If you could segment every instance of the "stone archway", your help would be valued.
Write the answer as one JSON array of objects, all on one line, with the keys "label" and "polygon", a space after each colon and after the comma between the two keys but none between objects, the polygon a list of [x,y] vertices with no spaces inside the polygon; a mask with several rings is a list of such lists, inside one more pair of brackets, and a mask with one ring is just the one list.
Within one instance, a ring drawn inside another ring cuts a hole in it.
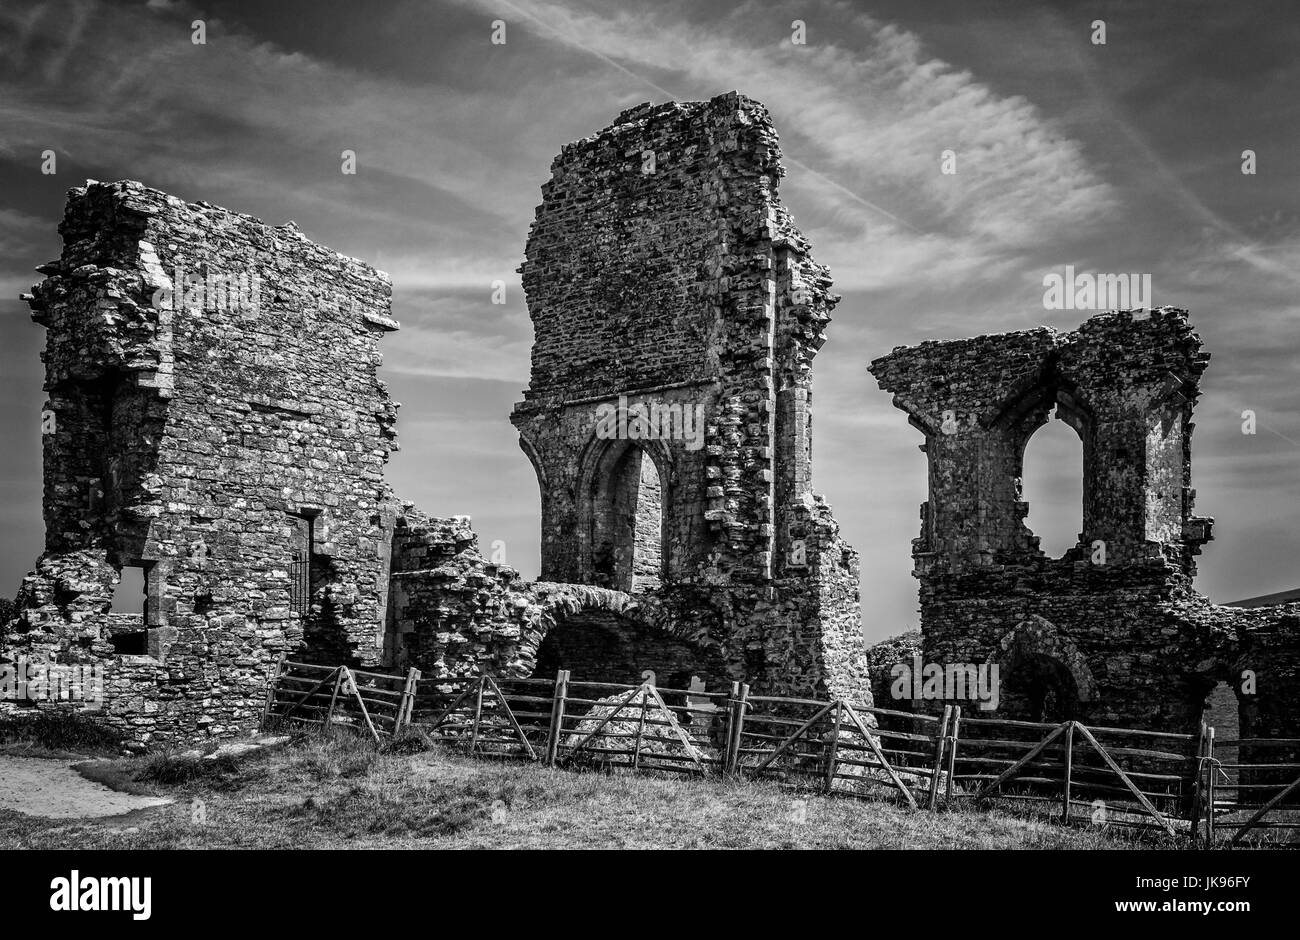
[{"label": "stone archway", "polygon": [[593,440],[581,463],[577,486],[577,538],[581,579],[585,583],[637,594],[661,587],[669,564],[669,544],[665,533],[666,511],[670,503],[670,457],[659,441]]},{"label": "stone archway", "polygon": [[635,684],[644,680],[647,672],[653,672],[655,683],[672,688],[689,688],[692,677],[703,671],[697,650],[689,645],[650,630],[623,616],[600,610],[584,610],[564,618],[550,630],[538,645],[533,676],[552,678],[558,669],[568,669],[576,680]]},{"label": "stone archway", "polygon": [[675,632],[653,606],[645,608],[629,593],[591,586],[540,582],[533,586],[541,609],[537,627],[522,643],[521,661],[532,663],[530,675],[550,679],[558,669],[569,669],[574,680],[634,684],[643,681],[646,670],[653,671],[656,684],[671,688],[689,688],[693,676],[707,678],[725,674],[719,651]]},{"label": "stone archway", "polygon": [[1037,615],[1031,615],[1003,636],[986,661],[999,666],[999,696],[1004,714],[1034,721],[1056,722],[1081,718],[1084,705],[1095,698],[1095,682],[1084,657],[1069,639],[1060,633],[1052,623]]}]

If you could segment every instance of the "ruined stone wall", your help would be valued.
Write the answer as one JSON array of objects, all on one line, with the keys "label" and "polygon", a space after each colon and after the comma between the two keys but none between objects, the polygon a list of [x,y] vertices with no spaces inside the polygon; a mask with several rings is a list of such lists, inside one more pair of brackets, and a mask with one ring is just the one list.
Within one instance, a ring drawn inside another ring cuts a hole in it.
[{"label": "ruined stone wall", "polygon": [[[1272,636],[1231,609],[1214,606],[1193,590],[1194,556],[1210,537],[1211,519],[1194,516],[1190,463],[1192,409],[1208,358],[1182,309],[1101,313],[1068,335],[1045,329],[902,347],[871,363],[871,371],[924,436],[929,468],[929,499],[922,506],[922,532],[913,544],[926,661],[941,664],[1000,664],[1002,716],[1054,720],[1071,717],[1120,726],[1195,732],[1206,695],[1218,679],[1240,669],[1249,631]],[[1028,508],[1019,493],[1025,444],[1053,412],[1077,431],[1083,443],[1083,528],[1076,546],[1059,559],[1046,557],[1024,522]],[[1297,689],[1287,678],[1273,685],[1267,713],[1292,715]],[[1277,624],[1288,618],[1277,608],[1254,619]],[[1295,634],[1278,645],[1293,648]]]},{"label": "ruined stone wall", "polygon": [[[760,104],[733,92],[705,102],[641,105],[622,113],[608,129],[565,147],[556,159],[530,234],[521,273],[536,334],[530,386],[511,417],[539,477],[542,496],[542,578],[648,593],[670,621],[699,623],[728,665],[720,679],[743,677],[770,691],[822,692],[831,688],[868,694],[852,677],[861,645],[855,553],[841,541],[828,509],[811,495],[809,418],[811,365],[835,302],[826,268],[816,264],[777,195],[781,154],[769,116]],[[629,490],[615,482],[631,448],[655,463],[661,499],[630,514],[618,498]],[[638,579],[622,578],[620,531],[639,534]],[[655,408],[673,407],[701,420],[665,435],[653,418]],[[662,538],[656,547],[644,534],[654,530],[656,506],[662,513]],[[643,576],[657,549],[661,587]],[[616,434],[602,421],[613,412],[620,417]]]},{"label": "ruined stone wall", "polygon": [[[1195,687],[1208,694],[1218,682],[1225,682],[1235,697],[1240,738],[1296,738],[1300,723],[1300,601],[1246,609],[1212,604],[1198,594],[1184,601],[1178,612],[1181,620],[1223,637],[1213,654],[1195,662],[1193,672]],[[1277,748],[1259,749],[1259,762],[1300,761],[1300,745],[1285,750]],[[1248,745],[1240,750],[1243,763],[1250,763],[1257,751]],[[1218,739],[1227,736],[1220,729]]]},{"label": "ruined stone wall", "polygon": [[640,682],[643,670],[653,670],[662,685],[675,680],[687,685],[692,675],[718,671],[717,654],[706,635],[685,618],[673,617],[649,596],[637,596],[596,586],[523,581],[515,569],[483,558],[468,517],[429,518],[407,504],[399,514],[394,536],[390,630],[395,639],[393,665],[403,669],[413,666],[430,678],[485,674],[552,678],[558,668],[570,668],[576,679]]},{"label": "ruined stone wall", "polygon": [[[482,672],[519,676],[566,663],[625,682],[653,669],[663,682],[749,680],[758,691],[869,696],[858,607],[856,554],[842,541],[828,507],[810,491],[810,367],[837,297],[776,195],[781,169],[775,132],[763,106],[734,93],[707,102],[634,107],[603,133],[566,147],[554,164],[521,269],[537,334],[530,387],[512,416],[542,488],[543,580],[533,584],[482,557],[466,518],[431,518],[390,495],[382,471],[395,442],[395,408],[378,376],[378,336],[395,328],[386,276],[306,240],[291,225],[276,227],[203,203],[191,205],[136,183],[90,184],[71,193],[63,226],[64,252],[29,298],[35,319],[46,328],[45,551],[21,589],[18,619],[0,626],[0,655],[103,665],[106,675],[104,713],[139,745],[244,731],[256,721],[276,656],[397,669],[414,665],[432,677]],[[111,614],[115,587],[125,566],[144,568],[147,601],[141,618]],[[674,423],[647,435],[634,420],[642,406],[666,406]]]},{"label": "ruined stone wall", "polygon": [[[21,587],[19,619],[3,635],[3,655],[49,656],[58,662],[101,662],[106,672],[105,714],[139,744],[247,729],[259,717],[268,670],[279,653],[364,664],[380,662],[387,576],[384,465],[394,445],[395,408],[378,376],[378,338],[390,329],[390,283],[379,271],[309,242],[291,225],[276,227],[204,203],[190,204],[134,183],[93,184],[71,191],[61,231],[65,247],[29,300],[35,321],[46,327],[45,552]],[[142,654],[121,654],[112,639],[123,629],[108,613],[122,566],[144,566],[148,596]]]},{"label": "ruined stone wall", "polygon": [[407,504],[398,519],[393,538],[389,630],[393,637],[391,664],[397,668],[419,667],[425,674],[440,677],[482,673],[506,675],[519,673],[519,645],[539,614],[534,598],[514,568],[489,563],[478,551],[477,537],[467,517],[429,518]]}]

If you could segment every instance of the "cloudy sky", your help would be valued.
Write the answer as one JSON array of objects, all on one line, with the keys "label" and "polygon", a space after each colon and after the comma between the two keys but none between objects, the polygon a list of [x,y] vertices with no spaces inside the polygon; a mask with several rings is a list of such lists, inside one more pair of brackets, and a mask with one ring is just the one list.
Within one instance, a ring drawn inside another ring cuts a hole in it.
[{"label": "cloudy sky", "polygon": [[[31,268],[59,254],[57,227],[66,190],[88,179],[135,179],[177,195],[251,213],[276,224],[293,219],[310,238],[390,272],[402,331],[386,339],[385,376],[403,406],[390,477],[401,492],[435,514],[471,514],[483,545],[499,538],[527,577],[538,571],[538,488],[506,416],[526,384],[531,330],[515,270],[552,156],[638,102],[706,98],[735,88],[766,103],[781,134],[788,172],[781,195],[844,296],[816,364],[814,478],[861,555],[866,635],[879,639],[916,624],[910,553],[926,482],[919,436],[865,371],[868,361],[898,345],[1047,325],[1071,330],[1085,314],[1043,310],[1042,276],[1051,271],[1150,272],[1155,303],[1187,307],[1213,356],[1198,409],[1193,466],[1199,513],[1217,516],[1216,537],[1202,555],[1198,587],[1219,602],[1300,586],[1300,395],[1300,96],[1300,18],[1292,2],[1024,2],[1020,0],[759,3],[532,0],[361,3],[338,0],[187,3],[6,0],[0,10],[0,341],[0,592],[11,594],[42,548],[39,420],[42,334],[16,296],[39,278]],[[1073,542],[1080,519],[1080,447],[1072,432],[1054,421],[1030,442],[1025,486],[1031,525],[1057,553]],[[340,173],[341,150],[357,151],[357,175]],[[1243,409],[1257,412],[1258,434],[1241,434]],[[493,280],[509,284],[505,306],[490,303]],[[42,151],[57,153],[57,173],[41,174]],[[957,154],[957,173],[940,173],[943,150]],[[791,43],[793,19],[806,23],[806,45]],[[1257,173],[1242,174],[1242,151],[1256,152]],[[204,20],[207,44],[192,43],[193,20]],[[496,19],[506,21],[505,44],[490,43]],[[1094,20],[1105,21],[1106,44],[1092,43]]]}]

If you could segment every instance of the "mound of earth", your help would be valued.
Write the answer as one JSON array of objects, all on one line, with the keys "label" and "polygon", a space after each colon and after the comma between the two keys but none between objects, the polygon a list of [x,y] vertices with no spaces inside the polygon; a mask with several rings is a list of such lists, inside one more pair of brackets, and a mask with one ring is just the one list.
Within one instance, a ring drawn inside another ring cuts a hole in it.
[{"label": "mound of earth", "polygon": [[[662,706],[656,696],[643,686],[630,698],[624,692],[598,700],[570,733],[563,736],[561,743],[563,749],[575,748],[599,729],[582,747],[594,756],[609,763],[631,765],[632,754],[602,754],[602,749],[631,751],[637,744],[637,737],[640,732],[639,754],[642,765],[654,766],[656,757],[667,755],[701,760],[716,759],[719,755],[705,742],[693,737],[672,711]],[[682,766],[688,766],[686,761],[671,761]],[[644,727],[641,718],[643,706],[645,715]]]}]

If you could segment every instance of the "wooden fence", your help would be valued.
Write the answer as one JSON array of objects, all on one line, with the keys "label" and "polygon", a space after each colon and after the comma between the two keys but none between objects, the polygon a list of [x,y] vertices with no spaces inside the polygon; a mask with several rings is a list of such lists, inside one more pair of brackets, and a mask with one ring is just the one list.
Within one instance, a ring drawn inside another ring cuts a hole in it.
[{"label": "wooden fence", "polygon": [[939,716],[864,706],[859,703],[756,695],[742,682],[720,692],[573,680],[565,669],[553,679],[489,677],[423,678],[417,669],[400,676],[281,660],[267,692],[265,722],[348,723],[380,739],[408,728],[476,756],[537,761],[549,766],[592,766],[767,779],[789,788],[864,797],[890,797],[915,808],[1001,801],[1020,809],[1043,809],[1064,823],[1089,823],[1188,836],[1201,845],[1241,844],[1252,831],[1256,841],[1280,841],[1279,832],[1300,831],[1300,739],[1219,741],[1245,755],[1230,765],[1215,757],[1214,729],[1203,726],[1200,735],[1088,726],[1076,721],[1040,723],[968,716],[951,704]]},{"label": "wooden fence", "polygon": [[413,688],[419,677],[418,670],[412,670],[406,677],[352,669],[346,666],[328,666],[287,661],[282,655],[269,685],[263,715],[263,724],[281,723],[330,725],[347,724],[363,729],[378,741],[383,735],[392,736],[409,723]]},{"label": "wooden fence", "polygon": [[1160,829],[1172,836],[1180,831],[1194,833],[1199,797],[1197,786],[1200,755],[1196,736],[1159,732],[1087,726],[1074,720],[1050,724],[964,717],[957,713],[956,724],[960,731],[948,743],[955,796],[979,801],[1000,797],[1028,804],[1045,803],[1059,807],[1059,818],[1065,823],[1076,819],[1076,807],[1085,807],[1084,818],[1093,823],[1124,827]]},{"label": "wooden fence", "polygon": [[864,796],[883,790],[917,808],[916,798],[906,779],[916,781],[915,771],[896,771],[881,742],[900,735],[871,727],[879,710],[842,700],[829,702],[748,694],[746,687],[733,734],[736,742],[733,771],[748,777],[774,778],[787,786]]},{"label": "wooden fence", "polygon": [[487,756],[539,758],[538,746],[544,747],[549,731],[548,717],[554,683],[548,680],[495,678],[486,676],[432,680],[420,678],[417,673],[413,682],[407,723],[429,736],[465,748],[469,753]]},{"label": "wooden fence", "polygon": [[727,695],[659,687],[648,683],[640,686],[573,681],[566,670],[557,676],[548,762],[554,765],[585,765],[598,764],[699,775],[725,771],[725,720]]},{"label": "wooden fence", "polygon": [[[1215,741],[1214,728],[1206,731],[1201,787],[1205,795],[1203,813],[1206,841],[1213,846],[1221,835],[1227,835],[1228,846],[1239,846],[1254,831],[1254,841],[1268,844],[1291,841],[1291,834],[1300,830],[1300,739],[1264,739],[1252,738]],[[1220,752],[1236,757],[1225,763],[1216,756],[1216,747]]]}]

